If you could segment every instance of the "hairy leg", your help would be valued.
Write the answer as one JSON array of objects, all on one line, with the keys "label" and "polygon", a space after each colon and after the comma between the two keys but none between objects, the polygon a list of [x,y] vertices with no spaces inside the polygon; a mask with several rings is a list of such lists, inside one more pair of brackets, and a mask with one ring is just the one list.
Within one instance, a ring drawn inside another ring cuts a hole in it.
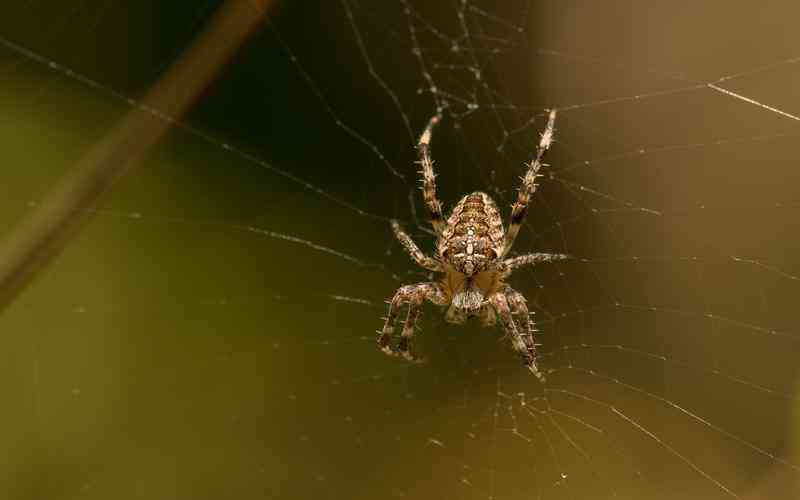
[{"label": "hairy leg", "polygon": [[422,168],[421,173],[423,177],[422,181],[423,185],[422,187],[424,200],[429,212],[431,223],[437,234],[441,233],[444,227],[444,222],[441,204],[436,196],[435,174],[433,168],[433,162],[430,156],[430,144],[433,128],[440,120],[442,116],[437,114],[431,118],[423,133],[420,137],[417,147],[419,158],[418,162]]},{"label": "hairy leg", "polygon": [[[399,289],[389,303],[389,309],[383,329],[378,331],[379,335],[377,341],[379,348],[385,353],[391,355],[400,355],[407,359],[413,359],[410,349],[414,326],[419,314],[422,302],[427,299],[439,305],[444,305],[446,301],[445,292],[438,283],[429,282],[403,286]],[[409,304],[408,315],[405,321],[399,345],[399,352],[392,347],[392,337],[400,308],[405,304]]]},{"label": "hairy leg", "polygon": [[[523,335],[513,317],[509,302],[505,294],[501,291],[491,296],[489,300],[497,313],[501,321],[503,326],[511,340],[512,346],[517,352],[524,364],[540,381],[544,381],[544,377],[540,372],[536,363],[535,352],[530,350],[527,342],[524,340]],[[525,325],[529,325],[528,321],[524,321]]]},{"label": "hairy leg", "polygon": [[499,264],[498,268],[503,278],[507,277],[509,275],[517,268],[527,265],[535,265],[541,263],[548,263],[568,259],[571,257],[565,254],[534,253],[522,255],[504,260]]},{"label": "hairy leg", "polygon": [[529,165],[518,193],[517,201],[512,206],[512,211],[511,218],[504,242],[503,253],[500,257],[505,257],[511,248],[522,224],[526,215],[530,198],[535,193],[537,186],[536,181],[538,177],[542,177],[538,173],[543,164],[543,158],[552,143],[556,110],[551,110],[549,114],[547,126],[541,135],[539,144],[537,147],[536,155]]},{"label": "hairy leg", "polygon": [[419,266],[432,271],[441,271],[443,270],[440,263],[436,260],[424,254],[408,234],[405,233],[397,221],[392,221],[391,224],[395,236],[412,258]]},{"label": "hairy leg", "polygon": [[400,356],[409,361],[416,361],[417,359],[411,352],[411,347],[414,335],[416,321],[421,311],[421,303],[414,302],[410,302],[409,305],[406,319],[404,323],[400,339],[398,343],[398,349]]},{"label": "hairy leg", "polygon": [[512,313],[516,318],[521,337],[526,346],[528,352],[535,362],[536,356],[536,346],[534,337],[535,329],[535,325],[528,310],[525,297],[519,292],[507,285],[503,290],[509,304]]}]

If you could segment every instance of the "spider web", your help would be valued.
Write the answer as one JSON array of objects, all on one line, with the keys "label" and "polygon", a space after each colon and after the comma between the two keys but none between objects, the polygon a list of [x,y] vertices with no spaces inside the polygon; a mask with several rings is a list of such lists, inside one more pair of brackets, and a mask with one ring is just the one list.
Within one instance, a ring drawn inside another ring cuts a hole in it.
[{"label": "spider web", "polygon": [[[800,465],[796,444],[798,324],[794,300],[800,287],[796,153],[799,41],[785,24],[798,10],[789,2],[760,7],[716,3],[635,6],[625,3],[445,1],[283,3],[270,14],[271,20],[171,136],[97,209],[88,228],[2,319],[3,386],[8,408],[1,435],[11,457],[1,477],[10,498],[225,498],[775,498],[796,498]],[[54,182],[129,109],[143,106],[135,97],[175,60],[218,4],[85,1],[73,4],[19,3],[0,24],[1,124],[6,167],[0,202],[2,226],[9,229],[43,199]],[[558,108],[556,142],[514,251],[568,252],[572,260],[517,271],[508,282],[526,296],[540,331],[540,366],[550,374],[542,386],[522,368],[499,329],[452,325],[430,304],[423,311],[416,349],[428,362],[412,366],[379,354],[374,342],[388,299],[400,285],[428,280],[391,237],[388,220],[399,219],[427,253],[434,247],[419,192],[413,145],[424,124],[438,108],[445,115],[431,142],[441,199],[448,208],[464,193],[483,189],[508,209],[550,108]]]}]

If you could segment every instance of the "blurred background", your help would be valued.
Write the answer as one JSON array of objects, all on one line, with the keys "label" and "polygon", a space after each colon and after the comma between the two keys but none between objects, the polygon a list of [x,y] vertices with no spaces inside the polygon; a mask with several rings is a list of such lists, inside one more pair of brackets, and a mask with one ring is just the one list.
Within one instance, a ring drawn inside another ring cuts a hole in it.
[{"label": "blurred background", "polygon": [[[799,174],[795,144],[800,136],[800,34],[788,23],[800,14],[795,1],[748,5],[720,1],[653,3],[459,0],[431,3],[411,0],[276,1],[254,34],[176,127],[86,215],[89,223],[0,317],[0,497],[12,499],[191,498],[640,499],[797,498],[800,493],[798,364],[800,329],[795,303],[800,291]],[[5,238],[44,201],[60,179],[128,113],[141,107],[143,95],[178,62],[223,2],[28,1],[6,5],[0,23],[0,141],[4,157],[0,187],[0,238]],[[569,252],[575,260],[518,271],[510,280],[536,313],[545,386],[521,368],[501,330],[446,323],[435,305],[423,309],[416,349],[428,362],[411,366],[380,354],[373,342],[388,300],[400,285],[430,280],[391,237],[389,219],[399,219],[427,253],[434,249],[418,186],[413,143],[438,105],[445,113],[432,141],[441,199],[447,208],[473,189],[486,191],[508,210],[549,108],[559,108],[555,146],[515,251]]]}]

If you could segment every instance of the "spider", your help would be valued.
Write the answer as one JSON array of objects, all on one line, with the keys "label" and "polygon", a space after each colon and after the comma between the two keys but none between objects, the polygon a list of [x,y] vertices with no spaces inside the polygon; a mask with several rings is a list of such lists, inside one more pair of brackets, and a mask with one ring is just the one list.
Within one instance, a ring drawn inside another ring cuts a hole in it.
[{"label": "spider", "polygon": [[[528,167],[512,209],[508,231],[505,231],[496,203],[485,192],[474,192],[461,198],[446,221],[443,217],[442,206],[437,198],[433,162],[430,156],[430,144],[433,128],[441,119],[440,113],[432,117],[417,143],[418,163],[421,167],[423,195],[437,239],[435,257],[426,256],[395,220],[391,222],[394,235],[418,265],[425,269],[445,274],[439,281],[419,283],[400,287],[389,302],[389,311],[377,340],[379,348],[387,354],[417,361],[411,350],[415,326],[424,299],[441,306],[449,306],[445,316],[447,321],[459,324],[472,317],[479,317],[484,326],[492,326],[498,316],[514,348],[524,364],[540,381],[545,379],[537,365],[533,334],[535,330],[523,295],[503,281],[519,266],[557,261],[568,258],[563,254],[534,253],[507,258],[525,217],[531,195],[535,192],[543,158],[553,140],[556,111],[551,109],[545,130],[541,134],[535,157]],[[408,303],[408,311],[396,349],[392,344],[393,331],[401,306]]]}]

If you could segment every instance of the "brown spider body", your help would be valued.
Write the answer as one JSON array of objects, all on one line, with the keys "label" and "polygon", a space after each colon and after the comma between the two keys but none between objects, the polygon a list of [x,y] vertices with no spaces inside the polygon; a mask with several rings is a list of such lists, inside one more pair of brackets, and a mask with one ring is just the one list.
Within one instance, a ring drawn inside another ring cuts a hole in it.
[{"label": "brown spider body", "polygon": [[[441,118],[437,115],[431,119],[418,144],[423,177],[423,193],[433,227],[437,234],[436,258],[426,256],[395,220],[391,222],[395,235],[418,265],[431,271],[445,273],[440,281],[402,286],[392,299],[383,329],[379,331],[378,343],[381,350],[391,355],[399,355],[409,360],[417,359],[411,353],[410,346],[422,302],[427,299],[438,305],[449,306],[446,315],[448,322],[460,323],[473,316],[479,316],[484,325],[493,325],[498,317],[525,365],[542,381],[543,377],[536,364],[536,345],[533,339],[534,328],[523,296],[503,281],[516,268],[523,265],[554,261],[568,258],[562,254],[534,253],[511,258],[506,258],[523,222],[531,195],[535,192],[538,175],[544,154],[552,143],[556,111],[551,111],[546,129],[541,136],[536,156],[529,165],[516,201],[513,205],[509,227],[506,233],[497,205],[485,192],[474,192],[465,196],[457,203],[448,219],[444,221],[441,204],[436,197],[435,177],[429,147],[433,128]],[[408,313],[396,350],[392,345],[394,326],[402,304],[408,304]]]}]

